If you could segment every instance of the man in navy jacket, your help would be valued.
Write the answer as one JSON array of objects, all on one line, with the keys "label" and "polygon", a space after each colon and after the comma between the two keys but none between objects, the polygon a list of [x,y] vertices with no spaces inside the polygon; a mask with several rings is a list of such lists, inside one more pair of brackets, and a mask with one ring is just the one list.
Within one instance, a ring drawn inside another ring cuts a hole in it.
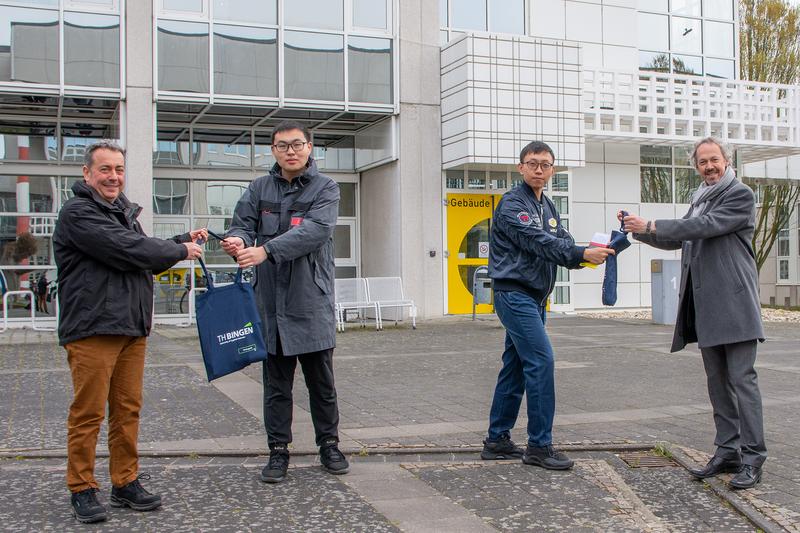
[{"label": "man in navy jacket", "polygon": [[[504,195],[496,208],[490,238],[489,274],[493,281],[495,311],[506,329],[505,350],[502,357],[503,365],[498,377],[491,409],[488,434],[481,457],[486,460],[522,457],[523,463],[560,470],[572,468],[573,461],[552,447],[552,427],[555,409],[554,365],[553,350],[545,330],[547,300],[554,287],[557,265],[576,270],[583,261],[601,265],[613,251],[609,248],[589,248],[578,246],[564,228],[553,203],[542,191],[554,173],[555,154],[544,142],[533,141],[522,149],[518,166],[524,182]],[[516,422],[524,392],[527,397],[528,427],[528,445],[524,452],[511,441],[510,432]]]}]

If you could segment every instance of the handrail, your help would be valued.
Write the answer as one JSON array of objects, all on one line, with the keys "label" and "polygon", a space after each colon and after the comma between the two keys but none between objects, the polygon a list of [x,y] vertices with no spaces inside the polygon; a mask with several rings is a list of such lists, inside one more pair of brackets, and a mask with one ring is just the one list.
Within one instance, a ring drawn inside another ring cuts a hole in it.
[{"label": "handrail", "polygon": [[35,297],[33,291],[29,290],[13,290],[11,291],[7,291],[3,296],[3,327],[0,332],[5,332],[8,328],[8,297],[14,295],[24,295],[29,296],[31,305],[30,310],[30,315],[32,327],[35,330]]}]

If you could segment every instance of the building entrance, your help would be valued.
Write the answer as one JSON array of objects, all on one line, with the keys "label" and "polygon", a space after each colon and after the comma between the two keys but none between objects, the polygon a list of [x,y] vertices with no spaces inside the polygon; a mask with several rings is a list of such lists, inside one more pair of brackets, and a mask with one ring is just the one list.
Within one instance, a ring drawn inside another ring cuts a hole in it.
[{"label": "building entrance", "polygon": [[[494,208],[502,195],[484,194],[447,194],[446,200],[448,267],[448,314],[467,314],[472,312],[472,286],[473,274],[478,267],[488,264],[489,246],[489,235]],[[481,304],[476,307],[476,313],[492,313],[492,305]]]}]

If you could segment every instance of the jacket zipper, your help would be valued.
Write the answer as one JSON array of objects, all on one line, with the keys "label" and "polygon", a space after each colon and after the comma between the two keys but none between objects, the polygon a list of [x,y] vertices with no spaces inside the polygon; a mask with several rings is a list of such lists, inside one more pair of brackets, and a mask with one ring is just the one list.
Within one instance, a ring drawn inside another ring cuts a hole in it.
[{"label": "jacket zipper", "polygon": [[[541,202],[534,202],[535,207],[539,213],[539,217],[543,232],[545,230],[544,215],[543,202],[544,204],[544,194],[542,193],[543,198]],[[550,288],[546,292],[544,298],[539,304],[542,308],[546,305],[547,299],[549,295],[552,291],[554,289],[555,281],[554,279],[550,280],[548,284]],[[548,274],[548,278],[550,278],[550,268],[547,269]]]}]

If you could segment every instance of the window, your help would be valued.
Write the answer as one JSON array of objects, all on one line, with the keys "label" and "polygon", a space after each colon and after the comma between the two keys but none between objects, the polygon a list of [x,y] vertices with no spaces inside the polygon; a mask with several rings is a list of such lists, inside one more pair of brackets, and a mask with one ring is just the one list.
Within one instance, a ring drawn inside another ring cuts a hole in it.
[{"label": "window", "polygon": [[484,171],[468,171],[468,177],[467,188],[471,190],[481,190],[486,188],[486,177]]},{"label": "window", "polygon": [[[156,214],[176,215],[189,213],[189,188],[187,180],[160,179],[154,179],[153,184],[153,212]],[[177,234],[174,233],[169,236]]]},{"label": "window", "polygon": [[525,34],[525,22],[524,3],[517,0],[488,0],[488,13],[489,31],[497,33],[521,34]]},{"label": "window", "polygon": [[213,181],[197,180],[192,182],[192,202],[195,214],[202,214],[222,216],[231,216],[238,201],[248,186],[249,182],[229,181]]},{"label": "window", "polygon": [[701,179],[694,168],[689,165],[686,147],[651,146],[643,145],[640,149],[640,174],[641,192],[640,201],[644,203],[690,203],[692,194],[701,183]]},{"label": "window", "polygon": [[277,31],[273,29],[257,28],[216,24],[214,28],[214,92],[220,94],[243,95],[273,97],[278,95],[278,60]]},{"label": "window", "polygon": [[264,24],[275,25],[277,22],[277,0],[213,0],[213,20]]},{"label": "window", "polygon": [[158,86],[159,90],[209,93],[209,48],[208,24],[160,20],[158,24]]},{"label": "window", "polygon": [[705,16],[709,18],[728,20],[733,20],[734,16],[733,0],[703,0],[703,11]]},{"label": "window", "polygon": [[285,93],[287,98],[299,98],[315,100],[344,100],[344,44],[342,35],[308,33],[293,31],[286,31],[284,48],[285,58]]},{"label": "window", "polygon": [[665,15],[659,15],[647,13],[638,13],[639,37],[639,48],[646,50],[665,51],[669,50],[669,18]]},{"label": "window", "polygon": [[734,56],[734,28],[733,24],[709,21],[705,21],[704,53],[708,55],[729,58]]},{"label": "window", "polygon": [[778,260],[779,270],[779,275],[778,277],[780,281],[787,281],[789,278],[789,261],[784,259]]},{"label": "window", "polygon": [[697,190],[702,182],[701,178],[693,168],[675,168],[676,203],[680,203],[687,204],[691,203],[692,194]]},{"label": "window", "polygon": [[0,6],[0,81],[13,81],[52,84],[59,84],[59,32],[58,11]]},{"label": "window", "polygon": [[388,6],[391,5],[384,0],[352,0],[352,23],[354,27],[386,30],[390,29],[389,25]]},{"label": "window", "polygon": [[779,231],[777,242],[777,256],[782,257],[786,257],[790,255],[789,228],[784,228]]},{"label": "window", "polygon": [[672,7],[671,12],[675,14],[697,17],[701,16],[701,0],[671,0],[671,5]]},{"label": "window", "polygon": [[284,4],[284,22],[286,26],[319,29],[324,29],[343,30],[344,13],[343,8],[343,0],[293,0]]},{"label": "window", "polygon": [[486,0],[450,0],[450,14],[452,18],[451,27],[457,28],[463,30],[469,30],[486,31],[487,27],[486,8]]},{"label": "window", "polygon": [[440,39],[443,44],[459,36],[464,32],[473,31],[525,35],[525,0],[439,0],[439,21],[441,30]]},{"label": "window", "polygon": [[64,18],[64,84],[73,85],[118,88],[120,81],[119,17],[110,15],[74,13],[66,12]]},{"label": "window", "polygon": [[700,20],[680,17],[672,17],[671,47],[672,51],[694,54],[702,54],[702,29]]},{"label": "window", "polygon": [[393,100],[392,93],[392,59],[391,40],[387,39],[372,38],[351,36],[348,41],[349,81],[349,100],[356,102],[365,102],[390,104]]},{"label": "window", "polygon": [[464,172],[459,170],[447,170],[446,173],[446,188],[451,189],[464,189]]}]

